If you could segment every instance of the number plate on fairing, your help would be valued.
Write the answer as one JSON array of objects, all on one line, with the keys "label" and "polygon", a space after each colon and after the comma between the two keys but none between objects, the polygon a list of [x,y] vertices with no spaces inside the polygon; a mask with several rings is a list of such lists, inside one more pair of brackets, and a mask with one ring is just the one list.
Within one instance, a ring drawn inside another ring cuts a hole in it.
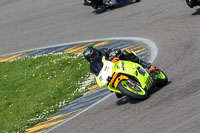
[{"label": "number plate on fairing", "polygon": [[103,67],[100,72],[97,78],[99,79],[102,84],[106,85],[108,83],[107,79],[109,79],[107,78],[112,76],[112,73],[114,64],[113,63],[109,61],[105,61]]}]

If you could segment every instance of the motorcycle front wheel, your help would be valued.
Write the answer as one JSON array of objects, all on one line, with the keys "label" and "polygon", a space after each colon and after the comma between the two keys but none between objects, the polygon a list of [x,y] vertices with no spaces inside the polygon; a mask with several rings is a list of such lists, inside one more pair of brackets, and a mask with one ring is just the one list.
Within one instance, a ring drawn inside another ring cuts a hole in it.
[{"label": "motorcycle front wheel", "polygon": [[163,71],[159,69],[159,74],[153,76],[157,77],[156,84],[156,86],[161,87],[162,87],[168,84],[168,80],[167,76]]},{"label": "motorcycle front wheel", "polygon": [[117,89],[121,91],[123,94],[132,99],[139,100],[144,100],[148,98],[149,96],[145,87],[144,89],[138,84],[132,84],[127,81],[128,80],[123,80],[118,84]]}]

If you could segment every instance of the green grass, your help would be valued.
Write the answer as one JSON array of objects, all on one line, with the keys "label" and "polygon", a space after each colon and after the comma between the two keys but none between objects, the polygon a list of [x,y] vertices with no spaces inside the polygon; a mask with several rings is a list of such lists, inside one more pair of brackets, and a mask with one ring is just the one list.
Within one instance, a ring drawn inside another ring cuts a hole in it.
[{"label": "green grass", "polygon": [[55,55],[51,54],[47,55],[38,57],[31,57],[17,60],[13,61],[0,63],[0,119],[0,132],[24,132],[25,129],[32,126],[40,121],[42,121],[48,116],[56,112],[60,108],[66,105],[71,101],[76,98],[81,96],[86,90],[83,86],[84,82],[90,77],[89,66],[85,59],[81,56],[77,56],[69,54],[65,54]]}]

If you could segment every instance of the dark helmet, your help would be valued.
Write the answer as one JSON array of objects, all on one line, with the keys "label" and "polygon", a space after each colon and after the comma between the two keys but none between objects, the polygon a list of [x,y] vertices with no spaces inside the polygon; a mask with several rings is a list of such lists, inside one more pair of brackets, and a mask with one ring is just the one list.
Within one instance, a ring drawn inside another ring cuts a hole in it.
[{"label": "dark helmet", "polygon": [[85,58],[86,59],[90,62],[97,58],[100,54],[100,51],[99,51],[92,46],[88,46],[84,51],[83,54]]}]

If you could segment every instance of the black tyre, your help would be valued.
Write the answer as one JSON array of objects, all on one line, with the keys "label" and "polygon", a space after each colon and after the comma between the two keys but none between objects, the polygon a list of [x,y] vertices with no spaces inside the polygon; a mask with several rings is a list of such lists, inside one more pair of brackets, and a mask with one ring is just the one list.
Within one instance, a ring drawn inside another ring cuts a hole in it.
[{"label": "black tyre", "polygon": [[92,0],[84,0],[84,4],[86,5],[90,5],[92,2]]},{"label": "black tyre", "polygon": [[156,76],[157,78],[156,82],[156,86],[161,87],[162,87],[168,84],[168,79],[166,74],[161,70],[159,70],[161,74],[159,75],[161,76]]},{"label": "black tyre", "polygon": [[197,1],[195,0],[186,0],[187,5],[191,8],[192,8],[196,6],[197,6]]},{"label": "black tyre", "polygon": [[149,96],[146,90],[147,89],[144,89],[137,84],[138,85],[134,85],[130,84],[127,80],[123,80],[118,84],[117,89],[119,89],[123,94],[132,99],[139,100],[144,100],[148,98]]}]

